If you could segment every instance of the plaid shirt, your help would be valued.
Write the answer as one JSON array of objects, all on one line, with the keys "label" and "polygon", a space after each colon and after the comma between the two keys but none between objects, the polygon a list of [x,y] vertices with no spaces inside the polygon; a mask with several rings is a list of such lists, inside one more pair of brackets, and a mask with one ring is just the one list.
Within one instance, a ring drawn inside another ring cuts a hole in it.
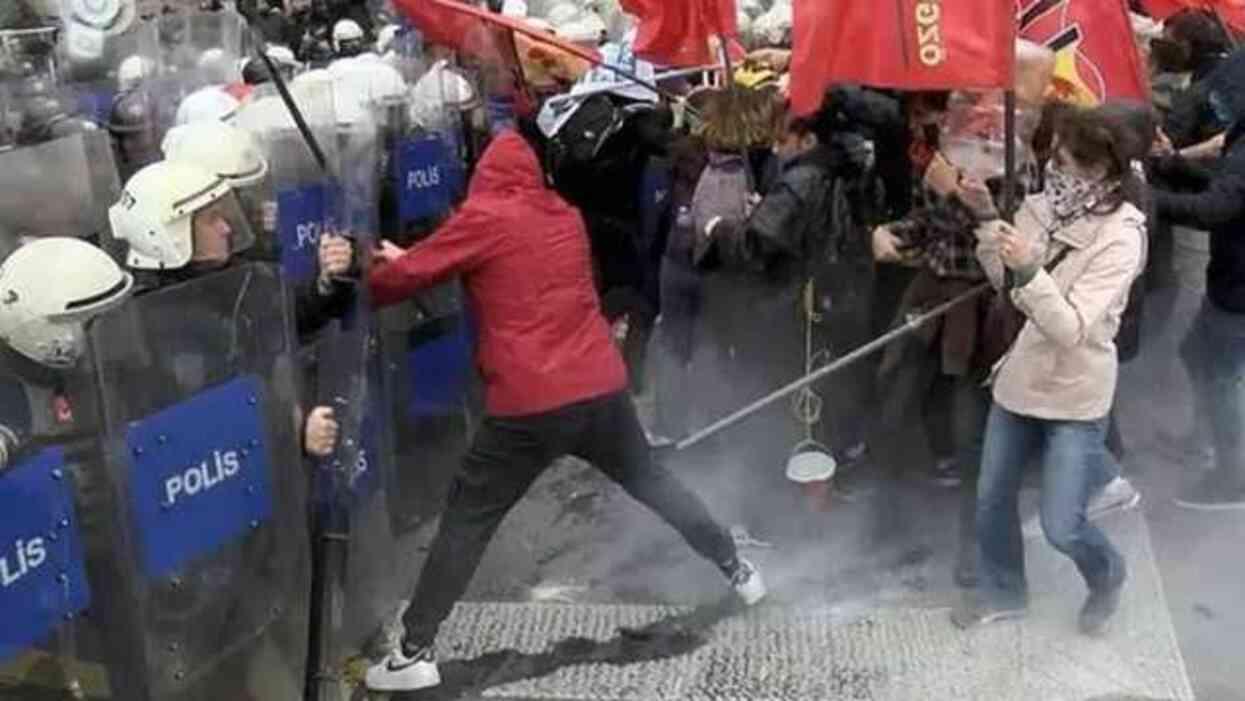
[{"label": "plaid shirt", "polygon": [[923,267],[939,277],[970,281],[981,281],[987,278],[976,256],[977,239],[975,232],[979,222],[975,214],[959,201],[952,198],[945,198],[927,191],[924,194],[925,203],[916,209],[905,219],[889,224],[887,228],[900,240],[899,251],[903,263],[912,267]]}]

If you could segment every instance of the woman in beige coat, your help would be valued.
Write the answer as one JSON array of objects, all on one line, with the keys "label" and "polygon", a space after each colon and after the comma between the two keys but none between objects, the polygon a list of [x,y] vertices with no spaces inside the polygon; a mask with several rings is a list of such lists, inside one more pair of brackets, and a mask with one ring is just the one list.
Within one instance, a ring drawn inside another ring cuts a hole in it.
[{"label": "woman in beige coat", "polygon": [[1013,227],[997,219],[980,227],[978,257],[991,280],[1006,292],[1027,320],[1011,349],[993,369],[993,396],[978,487],[977,534],[981,557],[979,590],[952,614],[955,624],[965,627],[1022,616],[1027,605],[1023,544],[1016,506],[1023,468],[1036,459],[1042,467],[1040,518],[1048,541],[1075,562],[1091,593],[1080,615],[1080,628],[1087,634],[1100,634],[1117,608],[1125,574],[1125,561],[1100,530],[1086,519],[1086,505],[1105,461],[1112,460],[1105,447],[1106,418],[1111,406],[1118,370],[1115,340],[1131,284],[1141,270],[1145,253],[1145,215],[1125,200],[1131,174],[1123,130],[1098,109],[1067,110],[1056,123],[1056,141],[1043,192],[1024,201]]}]

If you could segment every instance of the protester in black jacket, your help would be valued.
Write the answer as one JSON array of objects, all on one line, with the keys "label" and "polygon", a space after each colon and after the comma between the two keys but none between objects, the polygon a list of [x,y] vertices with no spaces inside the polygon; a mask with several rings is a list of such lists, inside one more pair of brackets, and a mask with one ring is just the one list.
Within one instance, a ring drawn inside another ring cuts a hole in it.
[{"label": "protester in black jacket", "polygon": [[1211,12],[1190,9],[1182,12],[1167,21],[1162,39],[1156,40],[1154,48],[1156,62],[1162,71],[1172,73],[1189,73],[1191,81],[1188,89],[1174,97],[1164,128],[1174,145],[1181,148],[1200,143],[1223,131],[1223,125],[1216,117],[1210,97],[1209,79],[1231,49],[1232,44],[1219,21]]},{"label": "protester in black jacket", "polygon": [[[1207,289],[1201,310],[1180,352],[1194,382],[1198,412],[1195,420],[1210,424],[1216,455],[1216,468],[1177,501],[1188,508],[1212,509],[1245,508],[1245,432],[1240,431],[1245,412],[1245,271],[1245,141],[1245,58],[1236,58],[1237,89],[1225,94],[1231,97],[1222,108],[1237,121],[1226,135],[1224,157],[1204,191],[1194,195],[1154,190],[1156,209],[1175,223],[1210,230],[1210,259],[1206,275]],[[1179,156],[1160,160],[1156,166],[1160,173],[1182,166]]]},{"label": "protester in black jacket", "polygon": [[[716,363],[723,375],[717,389],[718,409],[735,408],[789,381],[804,370],[806,334],[812,325],[814,351],[833,344],[834,329],[822,324],[835,302],[824,290],[807,291],[809,282],[831,260],[839,232],[833,226],[835,180],[856,178],[865,171],[859,155],[837,137],[832,110],[824,109],[811,118],[790,118],[774,149],[781,162],[780,175],[744,220],[715,217],[706,222],[698,233],[696,263],[705,273],[704,317],[712,328],[719,355]],[[773,498],[791,491],[774,487],[789,453],[801,437],[801,424],[784,403],[760,412],[731,437],[722,459],[735,460],[736,474],[724,476],[745,497],[739,507],[746,526],[773,529],[780,523],[765,520],[791,509]],[[838,435],[820,437],[842,451],[860,439],[844,430]],[[836,403],[859,404],[860,398],[836,395]]]}]

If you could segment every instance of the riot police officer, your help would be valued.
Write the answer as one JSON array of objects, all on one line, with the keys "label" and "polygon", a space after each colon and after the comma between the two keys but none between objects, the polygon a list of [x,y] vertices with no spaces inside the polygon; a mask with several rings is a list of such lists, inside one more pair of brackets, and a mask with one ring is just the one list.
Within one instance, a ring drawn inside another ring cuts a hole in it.
[{"label": "riot police officer", "polygon": [[[115,237],[131,245],[126,264],[132,269],[156,273],[155,284],[184,281],[199,275],[228,266],[235,256],[253,246],[255,236],[229,180],[198,166],[168,159],[144,168],[128,182],[119,202],[109,211]],[[345,272],[351,264],[348,242],[332,246],[332,237],[322,237],[320,260],[321,274],[313,289],[297,292],[296,307],[303,308],[295,315],[306,316],[310,307],[323,314],[337,311],[332,303],[327,305],[309,296],[328,297],[334,294],[332,278]],[[338,427],[330,407],[317,407],[310,412],[304,424],[304,448],[309,455],[324,457],[330,454],[336,441]],[[336,305],[349,306],[349,292],[332,299]],[[326,316],[318,320],[322,324],[329,320]]]},{"label": "riot police officer", "polygon": [[101,250],[77,238],[53,237],[39,239],[18,248],[0,264],[0,393],[0,470],[15,456],[28,436],[55,434],[59,428],[72,423],[73,413],[66,395],[65,375],[76,367],[85,350],[84,324],[95,316],[123,302],[133,289],[134,279]]}]

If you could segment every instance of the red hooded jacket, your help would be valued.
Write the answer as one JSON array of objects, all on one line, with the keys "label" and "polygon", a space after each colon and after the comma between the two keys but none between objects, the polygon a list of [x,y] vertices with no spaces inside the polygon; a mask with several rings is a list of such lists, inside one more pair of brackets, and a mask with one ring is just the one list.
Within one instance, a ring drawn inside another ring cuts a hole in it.
[{"label": "red hooded jacket", "polygon": [[374,268],[368,281],[376,305],[398,303],[420,290],[461,274],[479,329],[477,363],[486,385],[488,413],[499,416],[524,416],[543,412],[624,390],[627,380],[625,367],[600,309],[593,281],[587,229],[579,212],[546,185],[536,153],[516,131],[499,134],[481,157],[464,205],[433,235],[410,248],[400,259]]}]

